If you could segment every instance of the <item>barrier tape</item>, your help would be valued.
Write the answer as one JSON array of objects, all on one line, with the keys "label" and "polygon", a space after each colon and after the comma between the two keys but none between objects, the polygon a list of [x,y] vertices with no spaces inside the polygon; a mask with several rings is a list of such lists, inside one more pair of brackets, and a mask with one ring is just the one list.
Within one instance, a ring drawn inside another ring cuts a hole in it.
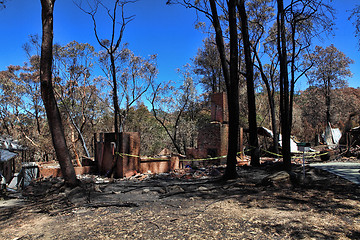
[{"label": "barrier tape", "polygon": [[284,157],[280,154],[275,153],[265,150],[260,149],[262,150],[260,151],[263,151],[267,153],[271,154],[275,156]]},{"label": "barrier tape", "polygon": [[226,155],[223,156],[215,157],[200,159],[179,159],[179,161],[185,162],[189,162],[188,161],[190,162],[203,161],[213,160],[217,160],[220,159],[225,158],[228,156]]},{"label": "barrier tape", "polygon": [[[206,161],[222,159],[227,157],[227,155],[225,155],[223,156],[216,157],[197,159],[179,159],[179,161],[184,162],[189,162]],[[140,158],[142,157],[140,156],[130,154],[116,152],[115,154],[120,156],[124,156]],[[313,158],[320,157],[324,155],[328,154],[328,152],[324,152],[326,153],[317,154],[309,156],[304,156],[304,158]],[[170,159],[158,158],[147,157],[143,159],[149,160],[168,161],[170,161]],[[284,156],[283,155],[271,152],[266,150],[260,149],[262,151],[273,155],[281,158]],[[247,152],[248,152],[255,148],[256,147],[250,147],[250,149],[245,150],[244,153]],[[297,159],[302,158],[302,156],[296,157],[297,156],[293,156],[292,159]],[[237,155],[239,155],[243,152],[237,152]],[[300,155],[303,152],[299,152]]]},{"label": "barrier tape", "polygon": [[[226,155],[223,156],[215,157],[199,159],[181,159],[178,161],[200,161],[215,160],[225,158],[228,156]],[[141,158],[141,156],[134,155],[123,153],[117,153],[119,152],[115,153],[120,156],[125,156]],[[155,160],[170,161],[170,159],[159,158],[155,158],[147,157],[143,159],[150,160]]]},{"label": "barrier tape", "polygon": [[[324,153],[304,156],[304,158],[314,158],[322,156],[328,154],[328,152],[326,152]],[[283,155],[275,153],[265,150],[261,149],[261,151],[266,152],[275,156],[283,157]],[[301,158],[299,157],[293,156],[292,158]],[[298,154],[302,154],[302,152],[298,152]]]}]

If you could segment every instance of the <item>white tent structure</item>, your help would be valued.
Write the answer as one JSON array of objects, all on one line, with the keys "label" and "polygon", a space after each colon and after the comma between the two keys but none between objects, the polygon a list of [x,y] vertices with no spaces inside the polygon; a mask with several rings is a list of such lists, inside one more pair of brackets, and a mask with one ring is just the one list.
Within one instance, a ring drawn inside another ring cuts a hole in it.
[{"label": "white tent structure", "polygon": [[[290,138],[290,149],[291,153],[295,153],[298,152],[298,148],[297,143],[292,139],[294,138]],[[270,136],[273,137],[273,132],[270,130],[264,127],[259,127]],[[282,136],[283,135],[279,134],[279,145],[282,146]]]},{"label": "white tent structure", "polygon": [[[296,142],[291,138],[290,139],[290,152],[293,153],[299,152],[298,151],[298,147]],[[282,146],[282,136],[283,135],[279,134],[279,145]]]},{"label": "white tent structure", "polygon": [[340,129],[338,128],[332,128],[330,123],[328,123],[325,131],[322,135],[323,138],[326,144],[331,148],[332,148],[336,147],[339,143],[339,141],[342,135]]}]

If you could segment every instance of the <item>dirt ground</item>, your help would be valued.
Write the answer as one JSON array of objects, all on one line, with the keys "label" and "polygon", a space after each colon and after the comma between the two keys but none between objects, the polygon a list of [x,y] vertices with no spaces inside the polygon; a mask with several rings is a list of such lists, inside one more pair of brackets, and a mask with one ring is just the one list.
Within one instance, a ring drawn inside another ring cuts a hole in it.
[{"label": "dirt ground", "polygon": [[[290,178],[283,172],[274,175],[278,170],[276,165],[258,168],[239,167],[238,172],[241,178],[225,182],[220,181],[218,175],[223,169],[188,171],[152,176],[140,176],[124,180],[110,180],[88,175],[81,178],[82,185],[74,189],[66,188],[59,179],[48,179],[34,183],[23,192],[24,198],[16,198],[16,194],[7,197],[0,206],[0,239],[146,239],[360,239],[360,187],[332,174],[307,167],[304,181],[301,165],[294,167],[295,174]],[[277,180],[270,178],[263,178],[270,175],[277,176]]]}]

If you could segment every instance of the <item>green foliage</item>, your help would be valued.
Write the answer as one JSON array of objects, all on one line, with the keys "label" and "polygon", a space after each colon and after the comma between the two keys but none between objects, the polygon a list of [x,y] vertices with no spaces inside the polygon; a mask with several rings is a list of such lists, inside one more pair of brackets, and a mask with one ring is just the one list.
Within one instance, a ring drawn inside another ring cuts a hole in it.
[{"label": "green foliage", "polygon": [[[104,50],[97,52],[90,44],[73,41],[63,46],[54,45],[54,63],[53,74],[57,99],[63,119],[67,139],[73,156],[84,155],[80,135],[85,139],[85,144],[91,149],[93,132],[114,132],[114,108],[111,96],[114,84],[112,73],[110,52],[115,60],[115,75],[122,130],[139,132],[141,136],[141,155],[155,155],[165,147],[184,154],[187,147],[196,147],[197,131],[211,120],[209,110],[206,100],[201,100],[197,88],[197,82],[203,87],[205,97],[210,93],[226,91],[224,76],[213,28],[205,29],[205,24],[199,21],[196,26],[203,31],[210,31],[209,37],[205,39],[193,60],[193,66],[187,66],[178,71],[181,78],[181,84],[171,82],[155,85],[157,73],[156,54],[146,57],[138,56],[130,50],[128,44],[120,45],[125,25],[133,20],[133,15],[127,18],[121,14],[120,25],[115,21],[116,30],[110,40],[98,38],[99,44]],[[290,4],[285,7],[285,33],[287,52],[289,59],[287,69],[291,70],[291,81],[295,84],[298,78],[307,73],[311,87],[305,91],[294,95],[294,121],[292,132],[302,139],[312,140],[312,133],[320,131],[325,113],[325,98],[322,90],[328,86],[335,90],[330,94],[333,100],[331,108],[334,123],[339,124],[350,113],[357,109],[359,91],[346,89],[346,78],[350,76],[349,65],[353,62],[332,46],[325,49],[316,46],[314,53],[302,55],[312,48],[312,38],[332,29],[332,21],[333,9],[323,0],[286,1],[286,2]],[[21,139],[34,153],[35,160],[46,159],[53,154],[49,132],[40,95],[39,79],[40,59],[40,38],[36,35],[31,35],[28,42],[23,47],[29,59],[23,66],[9,66],[7,70],[0,72],[0,108],[1,134],[11,135],[17,139]],[[264,81],[258,84],[258,94],[256,95],[257,123],[268,128],[275,127],[279,122],[279,73],[277,45],[276,4],[271,0],[251,0],[246,2],[251,46],[256,79],[267,78],[267,87]],[[238,29],[239,39],[240,111],[240,125],[245,128],[248,124],[248,112],[246,92],[241,30],[239,24]],[[229,33],[228,24],[227,1],[216,1],[225,43],[225,58],[229,57],[228,41]],[[186,1],[180,0],[175,2],[194,8],[211,19],[211,11],[207,0]],[[275,100],[276,125],[271,126],[268,98],[267,93]],[[358,39],[360,30],[360,6],[356,6],[352,15]],[[100,67],[103,72],[101,76],[94,76],[94,67]],[[87,13],[95,18],[97,8],[92,8]],[[97,1],[99,10],[105,11],[109,9]],[[123,10],[123,1],[118,1],[118,11]],[[145,97],[149,99],[149,104],[144,105]],[[0,1],[0,7],[5,5],[5,1]],[[304,55],[306,61],[301,61]],[[146,92],[152,88],[152,93]]]},{"label": "green foliage", "polygon": [[219,53],[215,43],[214,35],[210,37],[203,40],[203,47],[199,49],[196,56],[193,60],[194,66],[194,73],[199,76],[199,82],[204,87],[205,92],[210,93],[222,92],[226,91],[225,81],[223,77],[220,59]]},{"label": "green foliage", "polygon": [[350,64],[355,62],[349,58],[342,52],[337,49],[334,45],[330,45],[324,49],[324,48],[320,46],[316,46],[314,52],[309,54],[305,54],[306,65],[311,66],[313,68],[307,73],[309,85],[317,87],[324,89],[328,88],[340,88],[345,87],[347,84],[346,78],[353,76],[350,70]]},{"label": "green foliage", "polygon": [[165,131],[175,150],[179,153],[182,154],[186,153],[186,148],[195,146],[199,123],[203,121],[203,115],[199,114],[202,110],[198,95],[193,80],[193,73],[190,65],[186,65],[181,69],[177,70],[182,79],[182,85],[178,86],[175,85],[171,82],[164,84],[153,85],[151,98],[148,98],[152,108],[152,112],[155,118]]},{"label": "green foliage", "polygon": [[345,87],[347,84],[346,78],[351,76],[352,74],[350,70],[349,65],[353,63],[353,60],[345,56],[346,55],[337,49],[332,45],[331,45],[325,49],[317,45],[314,52],[310,54],[305,55],[305,64],[313,68],[308,72],[309,85],[320,88],[324,96],[327,109],[325,122],[332,122],[331,117],[331,98],[332,100],[331,92],[333,89]]},{"label": "green foliage", "polygon": [[[315,87],[309,87],[298,96],[295,101],[297,105],[301,110],[300,115],[301,116],[302,126],[298,126],[297,132],[301,134],[297,135],[307,141],[313,141],[315,134],[321,134],[324,130],[326,126],[324,121],[326,114],[326,110],[325,97],[321,88]],[[333,126],[342,128],[345,123],[351,114],[356,113],[357,119],[356,127],[359,123],[358,107],[360,103],[360,89],[350,88],[338,88],[340,89],[335,89],[331,92],[332,102],[330,110],[330,113],[332,117]],[[304,128],[302,130],[298,128]]]},{"label": "green foliage", "polygon": [[141,146],[140,144],[141,151],[140,151],[142,155],[152,156],[158,154],[163,148],[168,147],[168,148],[172,145],[166,139],[166,134],[164,130],[161,126],[156,120],[148,109],[143,103],[140,103],[136,106],[131,107],[128,113],[127,122],[127,127],[128,131],[133,132],[139,132],[141,137]]},{"label": "green foliage", "polygon": [[[135,105],[144,101],[143,97],[150,87],[157,75],[157,55],[151,55],[147,58],[135,55],[133,51],[128,48],[128,44],[123,44],[118,50],[114,52],[116,69],[115,69],[117,88],[118,104],[122,110],[120,112],[121,119],[120,123],[121,127],[124,131],[127,131],[127,115],[130,108]],[[107,51],[101,51],[97,53],[100,66],[107,79],[108,86],[113,90],[113,83],[110,81],[111,77],[111,60]]]}]

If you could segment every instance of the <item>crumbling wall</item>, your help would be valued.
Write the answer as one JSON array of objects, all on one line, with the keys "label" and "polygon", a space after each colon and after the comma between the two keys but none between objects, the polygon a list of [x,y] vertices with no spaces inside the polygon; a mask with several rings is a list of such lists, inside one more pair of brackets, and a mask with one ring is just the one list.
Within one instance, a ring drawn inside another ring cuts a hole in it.
[{"label": "crumbling wall", "polygon": [[[228,112],[227,97],[226,93],[216,93],[211,95],[211,122],[199,130],[197,142],[197,148],[191,148],[187,149],[187,158],[203,158],[223,156],[227,154],[228,142]],[[225,162],[223,159],[221,163]]]},{"label": "crumbling wall", "polygon": [[211,121],[214,121],[222,123],[227,123],[229,119],[228,118],[228,110],[227,97],[226,93],[214,93],[216,94],[212,94],[210,98],[211,100]]},{"label": "crumbling wall", "polygon": [[228,131],[228,125],[219,123],[215,123],[207,124],[206,126],[199,131],[198,138],[198,149],[200,149],[199,154],[203,155],[202,158],[210,156],[213,157],[226,155],[227,151]]},{"label": "crumbling wall", "polygon": [[140,172],[143,173],[163,173],[172,171],[180,168],[179,161],[179,157],[177,156],[172,156],[170,157],[164,157],[162,160],[161,158],[157,159],[142,158],[140,162]]},{"label": "crumbling wall", "polygon": [[[120,144],[118,153],[116,153],[116,138],[115,133],[99,133],[99,139],[95,140],[96,144],[95,161],[97,162],[98,170],[101,175],[109,175],[113,171],[115,177],[128,177],[133,175],[139,172],[140,164],[140,134],[136,132],[127,132],[123,133],[119,133],[118,137]],[[95,138],[97,137],[95,134]]]},{"label": "crumbling wall", "polygon": [[117,163],[116,174],[117,177],[129,177],[134,175],[140,171],[140,134],[137,132],[128,132],[126,133],[120,133],[120,156]]}]

